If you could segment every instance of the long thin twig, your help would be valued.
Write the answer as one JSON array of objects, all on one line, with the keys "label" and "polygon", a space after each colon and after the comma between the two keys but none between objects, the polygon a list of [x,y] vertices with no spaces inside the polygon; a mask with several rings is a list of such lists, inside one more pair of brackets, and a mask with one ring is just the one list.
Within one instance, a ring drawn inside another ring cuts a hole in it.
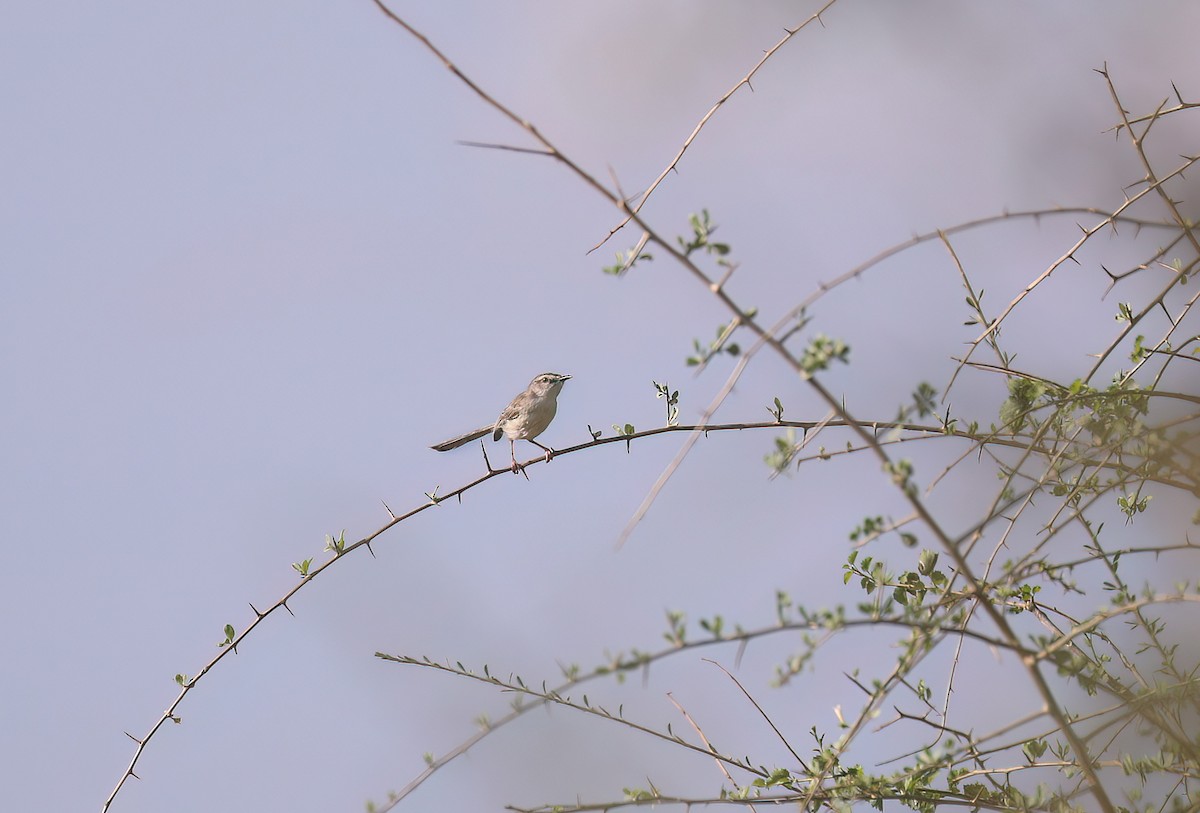
[{"label": "long thin twig", "polygon": [[[642,194],[639,201],[631,207],[628,214],[615,226],[611,228],[607,235],[589,250],[589,254],[600,248],[639,214],[642,208],[657,188],[672,172],[677,170],[680,161],[704,128],[726,102],[743,87],[752,88],[751,81],[764,65],[802,30],[814,22],[821,22],[821,16],[833,6],[836,0],[828,0],[819,10],[793,29],[786,29],[783,37],[767,50],[755,65],[714,103],[710,109],[703,115],[676,153],[659,175]],[[638,255],[636,250],[632,256]]]}]

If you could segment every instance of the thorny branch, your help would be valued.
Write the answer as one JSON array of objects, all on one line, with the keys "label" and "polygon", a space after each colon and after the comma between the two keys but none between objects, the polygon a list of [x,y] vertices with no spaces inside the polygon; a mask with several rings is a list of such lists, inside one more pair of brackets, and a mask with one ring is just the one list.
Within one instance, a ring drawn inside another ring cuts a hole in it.
[{"label": "thorny branch", "polygon": [[[616,189],[610,189],[570,160],[533,125],[496,100],[466,75],[422,34],[389,9],[379,0],[373,0],[382,12],[430,51],[449,70],[484,101],[523,129],[541,146],[529,151],[554,157],[587,185],[613,203],[623,215],[621,223],[610,232],[609,237],[631,221],[643,230],[642,244],[651,242],[664,251],[693,277],[706,286],[733,315],[734,323],[755,334],[755,343],[739,362],[737,367],[698,425],[662,427],[628,436],[600,438],[559,451],[560,456],[603,445],[678,431],[690,433],[689,445],[702,434],[714,431],[753,430],[788,428],[816,431],[827,428],[840,428],[852,432],[860,442],[852,449],[873,454],[885,469],[892,470],[895,465],[886,448],[894,444],[920,438],[955,436],[971,441],[980,452],[1006,447],[1019,449],[1023,455],[1017,464],[1002,467],[1008,472],[1005,487],[986,518],[975,528],[959,536],[952,535],[943,529],[914,488],[897,479],[897,485],[912,510],[912,518],[932,533],[939,542],[942,551],[952,563],[952,577],[941,596],[947,607],[958,601],[969,608],[964,615],[943,615],[936,624],[925,629],[913,627],[919,633],[910,652],[898,660],[893,671],[872,690],[864,686],[868,699],[861,712],[849,726],[848,733],[830,750],[831,758],[815,770],[804,769],[809,775],[793,796],[781,797],[807,805],[822,798],[824,783],[832,776],[840,756],[865,726],[872,714],[896,686],[908,686],[906,677],[937,640],[951,635],[961,641],[973,638],[985,640],[989,646],[1017,653],[1044,706],[1025,720],[1047,716],[1054,723],[1047,733],[1058,733],[1065,737],[1073,757],[1071,761],[1034,762],[1026,766],[1007,768],[985,768],[980,760],[985,751],[978,747],[989,738],[970,737],[958,753],[959,758],[972,761],[977,767],[971,772],[992,780],[1007,772],[1045,767],[1055,768],[1068,766],[1081,772],[1092,795],[1104,813],[1115,813],[1115,807],[1096,771],[1113,763],[1092,756],[1088,743],[1115,722],[1109,722],[1085,736],[1076,728],[1090,717],[1069,715],[1062,707],[1041,669],[1044,663],[1052,662],[1062,666],[1058,658],[1069,655],[1093,666],[1101,662],[1082,648],[1076,639],[1088,642],[1094,635],[1107,642],[1099,628],[1103,623],[1125,615],[1134,615],[1139,626],[1149,632],[1158,651],[1165,654],[1168,646],[1154,636],[1158,627],[1142,613],[1145,606],[1166,601],[1195,601],[1194,597],[1182,594],[1168,597],[1152,596],[1128,601],[1079,621],[1072,621],[1066,630],[1053,623],[1049,610],[1030,599],[997,598],[988,592],[993,588],[989,576],[1004,539],[990,556],[981,575],[977,575],[966,557],[972,541],[981,535],[983,527],[1001,515],[1001,508],[1017,506],[1013,515],[1007,518],[1009,531],[1047,482],[1045,474],[1035,477],[1022,496],[1003,498],[1010,486],[1025,475],[1020,473],[1023,462],[1033,455],[1050,460],[1048,470],[1064,465],[1090,466],[1098,470],[1128,471],[1131,464],[1119,456],[1120,450],[1114,442],[1102,457],[1074,456],[1081,430],[1056,446],[1050,445],[1045,422],[1026,437],[1014,433],[949,431],[946,425],[926,425],[897,422],[888,423],[858,419],[814,377],[808,375],[796,355],[786,344],[792,333],[788,328],[795,325],[806,308],[838,284],[859,276],[867,269],[912,245],[934,239],[941,239],[954,255],[946,236],[961,230],[1008,218],[1025,217],[1037,218],[1055,212],[1022,212],[972,222],[918,237],[897,246],[828,283],[770,327],[763,327],[752,314],[735,302],[725,289],[726,277],[715,281],[688,256],[644,221],[639,212],[647,199],[677,164],[704,126],[731,95],[749,82],[762,65],[807,24],[820,19],[820,15],[833,4],[832,0],[800,26],[788,32],[758,63],[706,113],[668,166],[633,207]],[[1148,117],[1131,118],[1124,112],[1107,69],[1102,72],[1122,119],[1118,128],[1127,131],[1146,170],[1145,187],[1112,212],[1092,209],[1066,209],[1059,212],[1090,213],[1102,218],[1095,226],[1083,229],[1083,237],[1031,282],[991,321],[984,320],[985,329],[972,343],[955,373],[976,365],[969,359],[979,343],[993,341],[1006,318],[1058,268],[1069,260],[1075,261],[1075,254],[1092,236],[1121,222],[1162,228],[1164,224],[1133,218],[1130,209],[1153,191],[1170,210],[1174,225],[1199,255],[1200,247],[1190,225],[1164,187],[1180,176],[1200,158],[1188,158],[1176,170],[1161,177],[1156,174],[1144,150],[1144,141],[1154,123],[1164,115],[1189,109],[1194,106],[1183,102],[1172,108],[1161,107]],[[826,402],[831,413],[820,421],[783,421],[712,425],[708,423],[752,357],[764,347],[769,347]],[[391,514],[391,519],[372,534],[347,545],[330,559],[303,576],[300,582],[264,611],[254,608],[255,618],[189,680],[143,739],[132,738],[137,744],[132,761],[101,809],[106,811],[128,778],[132,776],[148,743],[168,720],[179,720],[175,713],[184,698],[219,661],[237,648],[262,620],[281,608],[291,612],[288,602],[305,585],[345,555],[361,547],[371,548],[371,542],[401,522],[452,497],[456,497],[509,470],[492,470],[488,473],[440,497],[435,497],[403,514]],[[1195,297],[1188,300],[1178,315],[1171,317],[1164,299],[1186,276],[1181,273],[1169,281],[1147,305],[1132,316],[1118,338],[1113,341],[1097,361],[1086,381],[1095,375],[1102,363],[1146,316],[1157,308],[1167,312],[1171,327],[1166,336],[1153,347],[1153,356],[1165,358],[1164,364],[1183,357],[1169,347],[1168,341],[1195,302]],[[1064,496],[1059,510],[1067,513],[1069,522],[1079,523],[1092,533],[1097,552],[1093,557],[1055,566],[1071,568],[1084,562],[1101,561],[1112,567],[1114,579],[1120,582],[1115,573],[1116,556],[1102,552],[1084,512],[1091,502],[1079,503],[1082,492],[1076,491]],[[1015,608],[1021,608],[1034,614],[1053,633],[1042,647],[1030,647],[1024,644],[1006,615]],[[607,712],[565,700],[557,690],[535,692],[518,683],[507,683],[488,676],[487,682],[535,697],[542,703],[553,702],[568,705],[577,710],[612,718]],[[1142,702],[1124,686],[1103,684],[1097,688],[1113,693],[1121,702],[1108,711],[1126,709],[1124,719],[1129,720]],[[930,802],[1002,809],[985,798],[942,794]],[[487,732],[481,732],[435,763],[405,790],[406,795],[436,769],[467,749]],[[1159,482],[1177,488],[1195,491],[1196,485],[1170,474],[1147,474],[1140,479],[1144,482]],[[976,611],[983,611],[996,631],[995,637],[984,636],[966,624]],[[480,678],[460,668],[456,669],[406,657],[381,656],[390,660],[441,669],[467,677]],[[881,428],[913,433],[906,437],[881,439],[878,432]],[[1170,674],[1179,686],[1191,687],[1192,677],[1177,670]],[[1183,393],[1147,392],[1151,397],[1179,397],[1189,402],[1196,399]],[[672,741],[713,757],[713,748],[686,744],[676,736]],[[899,623],[894,619],[879,616],[862,620],[869,624]],[[665,736],[623,719],[621,723],[653,736]],[[1031,553],[1018,567],[1027,569],[1038,567]],[[506,722],[518,716],[531,705],[516,707]],[[1015,743],[995,745],[994,752],[1000,752],[1019,745]],[[1125,377],[1124,382],[1130,381],[1134,371],[1147,361],[1148,354]],[[662,484],[682,459],[681,454],[665,474]],[[1003,362],[998,369],[1008,376],[1014,373]],[[955,255],[954,262],[966,281],[966,272]],[[959,582],[964,586],[957,592],[951,592],[951,585]],[[1136,666],[1126,659],[1127,668],[1136,675]],[[1157,552],[1168,548],[1139,548],[1138,550]],[[1138,124],[1146,124],[1140,134],[1133,131]],[[900,590],[904,584],[898,582],[887,586]],[[536,465],[542,458],[536,458],[523,465]],[[939,731],[948,730],[943,723],[934,725]],[[851,626],[854,622],[842,620],[841,627]],[[756,768],[737,765],[753,774]],[[725,757],[726,764],[735,765],[737,761]],[[912,626],[912,619],[905,618],[901,623]],[[734,639],[730,637],[713,641],[723,643]],[[636,664],[641,667],[658,655]],[[681,649],[676,648],[660,655],[665,656]],[[668,801],[668,797],[658,796],[658,802]],[[771,631],[790,628],[783,624]],[[1094,753],[1103,753],[1106,747],[1098,748]],[[570,809],[592,809],[582,805]],[[744,641],[756,634],[747,632]],[[1176,547],[1192,549],[1190,544]],[[1089,498],[1094,501],[1102,491]],[[568,681],[568,687],[579,681]]]}]

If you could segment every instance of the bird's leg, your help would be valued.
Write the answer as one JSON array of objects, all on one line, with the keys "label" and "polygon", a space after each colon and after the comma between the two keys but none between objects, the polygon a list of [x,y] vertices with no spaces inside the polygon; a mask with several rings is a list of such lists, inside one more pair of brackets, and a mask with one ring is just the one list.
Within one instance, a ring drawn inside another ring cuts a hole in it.
[{"label": "bird's leg", "polygon": [[545,461],[549,463],[554,454],[554,450],[551,448],[543,445],[532,439],[527,439],[532,443],[545,451]]},{"label": "bird's leg", "polygon": [[520,468],[515,458],[515,440],[510,439],[510,452],[512,463],[511,470],[512,468],[513,473],[517,473],[520,469]]}]

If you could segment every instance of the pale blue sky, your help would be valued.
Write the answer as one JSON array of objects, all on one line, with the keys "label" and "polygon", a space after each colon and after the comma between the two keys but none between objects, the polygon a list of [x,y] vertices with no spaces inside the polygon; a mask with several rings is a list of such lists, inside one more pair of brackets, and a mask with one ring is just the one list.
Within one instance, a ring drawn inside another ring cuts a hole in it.
[{"label": "pale blue sky", "polygon": [[[727,360],[696,381],[682,360],[726,315],[703,288],[663,261],[616,281],[598,270],[637,238],[625,232],[599,253],[585,254],[617,219],[610,207],[551,160],[457,146],[459,140],[528,144],[523,134],[481,103],[369,2],[166,3],[14,3],[0,28],[0,263],[0,362],[5,384],[0,507],[8,550],[0,601],[10,644],[0,679],[0,755],[9,810],[99,808],[143,734],[176,694],[175,673],[192,673],[212,656],[226,622],[239,628],[296,582],[290,563],[320,553],[326,532],[358,538],[398,512],[479,472],[475,446],[438,456],[427,445],[487,421],[538,371],[572,373],[545,443],[567,447],[618,421],[649,427],[662,420],[651,379],[682,389],[682,419],[690,422],[726,378]],[[397,529],[324,575],[210,675],[182,706],[183,725],[160,732],[114,811],[356,810],[416,775],[424,751],[442,752],[470,734],[476,713],[502,714],[506,699],[474,685],[377,662],[375,650],[453,659],[538,682],[557,678],[556,661],[597,664],[605,649],[659,648],[664,608],[765,625],[777,587],[817,605],[854,601],[839,585],[847,532],[867,510],[900,510],[882,487],[865,509],[855,488],[876,472],[846,464],[769,483],[762,461],[770,436],[714,436],[703,443],[622,552],[612,542],[681,441],[678,437],[591,451],[497,481]],[[1200,96],[1196,3],[842,3],[776,57],[714,120],[645,211],[665,234],[683,231],[688,213],[708,207],[741,265],[731,292],[773,317],[829,279],[911,235],[1006,209],[1115,204],[1140,170],[1110,133],[1115,113],[1097,68],[1107,61],[1131,108],[1151,109],[1171,88]],[[603,179],[611,167],[629,193],[646,187],[712,103],[814,5],[628,2],[600,6],[543,2],[395,5],[469,73]],[[655,745],[558,712],[533,714],[439,775],[410,799],[408,809],[468,810],[617,795],[623,785],[696,776],[715,789],[716,771]],[[863,412],[887,419],[919,379],[942,385],[964,340],[961,290],[941,248],[926,246],[821,302],[815,327],[851,340],[855,363],[827,381]],[[656,721],[680,721],[662,694],[673,691],[738,753],[779,750],[759,732],[744,732],[727,681],[692,658],[610,692]],[[1002,302],[1075,239],[1071,220],[964,238],[964,254]],[[835,668],[816,672],[808,689],[772,693],[765,684],[787,646],[751,650],[740,675],[797,730],[833,724],[832,705],[857,701]],[[821,417],[817,402],[764,354],[743,379],[721,417],[757,421],[777,394],[795,417]],[[1111,309],[1095,266],[1081,271],[1079,316]],[[1071,332],[1062,364],[1074,364],[1108,335]]]}]

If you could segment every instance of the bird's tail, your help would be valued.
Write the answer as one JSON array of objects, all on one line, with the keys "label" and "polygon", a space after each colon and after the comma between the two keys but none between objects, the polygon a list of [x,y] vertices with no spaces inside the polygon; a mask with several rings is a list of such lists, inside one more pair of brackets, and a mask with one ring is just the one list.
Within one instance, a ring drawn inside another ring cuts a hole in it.
[{"label": "bird's tail", "polygon": [[452,450],[474,440],[482,437],[492,432],[495,426],[491,424],[473,431],[444,441],[430,447],[431,449],[441,452]]}]

